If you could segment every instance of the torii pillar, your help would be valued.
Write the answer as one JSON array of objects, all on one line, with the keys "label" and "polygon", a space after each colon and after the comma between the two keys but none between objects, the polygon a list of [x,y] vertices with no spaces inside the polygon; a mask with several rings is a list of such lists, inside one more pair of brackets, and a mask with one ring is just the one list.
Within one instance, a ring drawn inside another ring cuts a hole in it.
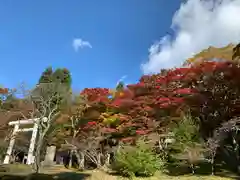
[{"label": "torii pillar", "polygon": [[[36,118],[38,119],[32,119],[24,120],[14,121],[7,123],[11,126],[14,125],[14,129],[10,139],[10,141],[6,154],[3,164],[9,164],[10,159],[13,149],[14,143],[15,145],[15,140],[17,132],[23,132],[32,131],[32,136],[30,142],[29,150],[28,151],[27,164],[31,164],[34,162],[34,158],[33,153],[34,152],[37,135],[38,129],[38,120],[40,119]],[[19,129],[19,126],[25,124],[34,124],[33,128],[27,128]]]}]

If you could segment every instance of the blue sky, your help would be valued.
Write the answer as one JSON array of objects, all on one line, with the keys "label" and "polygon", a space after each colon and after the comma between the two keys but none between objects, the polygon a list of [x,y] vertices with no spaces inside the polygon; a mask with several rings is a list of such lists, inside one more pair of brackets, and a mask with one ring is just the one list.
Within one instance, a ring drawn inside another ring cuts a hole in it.
[{"label": "blue sky", "polygon": [[[59,67],[66,67],[71,71],[73,80],[73,89],[78,90],[87,87],[113,87],[121,76],[127,75],[126,83],[133,83],[137,81],[142,74],[140,67],[148,58],[148,50],[151,45],[169,32],[174,12],[180,7],[180,0],[76,0],[67,1],[63,0],[22,0],[20,1],[8,0],[6,1],[0,1],[0,60],[1,64],[0,79],[0,84],[7,87],[16,87],[20,82],[24,82],[32,87],[37,82],[43,70],[48,66]],[[92,48],[88,47],[80,48],[76,51],[73,46],[73,40],[78,38],[89,42]]]}]

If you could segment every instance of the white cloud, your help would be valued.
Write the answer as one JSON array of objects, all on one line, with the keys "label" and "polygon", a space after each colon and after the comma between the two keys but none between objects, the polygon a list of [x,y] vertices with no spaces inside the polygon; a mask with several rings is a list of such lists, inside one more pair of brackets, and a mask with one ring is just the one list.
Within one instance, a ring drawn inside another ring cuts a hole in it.
[{"label": "white cloud", "polygon": [[175,67],[180,65],[188,58],[204,49],[210,47],[208,46],[222,47],[230,43],[236,43],[240,42],[240,0],[189,0],[185,3],[182,3],[179,9],[175,14],[172,20],[172,25],[171,27],[176,35],[176,38],[172,41],[169,36],[163,37],[160,41],[152,45],[149,49],[149,55],[148,62],[140,66],[145,74],[151,73],[155,73],[159,72],[163,68],[168,68]]},{"label": "white cloud", "polygon": [[92,44],[91,46],[90,42],[82,40],[81,38],[77,38],[73,40],[72,45],[75,51],[78,51],[81,47],[81,49],[86,47],[91,48],[92,48]]}]

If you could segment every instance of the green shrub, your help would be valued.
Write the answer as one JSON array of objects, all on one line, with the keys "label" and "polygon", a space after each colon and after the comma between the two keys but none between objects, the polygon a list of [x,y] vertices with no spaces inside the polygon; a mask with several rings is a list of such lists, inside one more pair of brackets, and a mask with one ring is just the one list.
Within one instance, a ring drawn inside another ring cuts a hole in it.
[{"label": "green shrub", "polygon": [[139,141],[136,146],[130,146],[126,145],[121,147],[119,151],[116,154],[115,160],[113,164],[111,166],[112,170],[113,170],[120,174],[120,175],[132,177],[135,176],[150,176],[154,175],[157,170],[160,170],[163,165],[162,161],[161,160],[158,155],[157,155],[153,152],[151,147],[145,142],[141,141]]},{"label": "green shrub", "polygon": [[199,131],[199,127],[197,123],[197,119],[195,119],[189,115],[187,115],[183,117],[183,118],[176,127],[172,129],[172,132],[174,136],[174,140],[175,140],[173,144],[171,144],[172,152],[170,155],[175,159],[175,163],[183,164],[185,163],[189,164],[190,168],[192,169],[192,173],[194,173],[194,166],[198,163],[204,160],[203,152],[204,152],[203,140],[200,135]]}]

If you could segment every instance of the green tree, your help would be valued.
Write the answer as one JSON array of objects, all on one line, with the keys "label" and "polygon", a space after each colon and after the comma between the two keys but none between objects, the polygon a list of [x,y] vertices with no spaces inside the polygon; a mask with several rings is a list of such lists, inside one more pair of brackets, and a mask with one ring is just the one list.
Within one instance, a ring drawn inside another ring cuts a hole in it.
[{"label": "green tree", "polygon": [[[61,99],[53,99],[52,102],[53,103],[61,102],[61,108],[63,105],[67,105],[66,99],[67,100],[71,101],[71,97],[67,98],[65,97],[65,93],[66,94],[70,95],[71,89],[72,80],[71,76],[70,71],[65,68],[59,68],[54,71],[52,68],[53,67],[49,67],[47,68],[46,68],[39,79],[39,81],[36,88],[34,90],[32,94],[36,95],[40,93],[42,98],[49,99],[49,96],[56,98],[56,97]],[[59,93],[59,89],[62,89],[67,92],[62,92],[61,90],[61,95],[56,95],[56,93]],[[64,101],[61,100],[62,96],[64,96]]]},{"label": "green tree", "polygon": [[125,85],[124,84],[122,81],[118,83],[116,87],[116,91],[122,91],[123,90]]},{"label": "green tree", "polygon": [[117,152],[113,164],[111,164],[111,169],[122,175],[127,176],[131,179],[135,176],[152,176],[159,170],[163,170],[164,166],[164,162],[162,162],[160,157],[156,154],[153,152],[153,148],[151,144],[147,141],[143,139],[139,139],[136,144],[136,146],[126,145],[122,145]]},{"label": "green tree", "polygon": [[39,83],[48,83],[52,82],[52,79],[53,71],[52,67],[49,67],[45,69],[41,76],[39,80]]},{"label": "green tree", "polygon": [[179,122],[179,123],[172,131],[174,138],[174,142],[172,145],[172,147],[175,152],[172,156],[181,162],[186,162],[189,164],[193,174],[195,173],[195,164],[199,162],[199,161],[203,159],[203,142],[199,134],[199,128],[196,122],[197,121],[190,116],[188,115],[183,117],[182,121]]},{"label": "green tree", "polygon": [[33,118],[39,118],[38,124],[39,128],[39,134],[35,156],[36,158],[34,166],[36,172],[40,172],[39,171],[41,165],[40,160],[41,162],[42,151],[52,132],[54,132],[56,121],[61,115],[63,112],[71,103],[72,98],[71,94],[71,75],[69,71],[65,68],[59,68],[54,71],[51,67],[47,67],[42,74],[36,87],[31,91],[29,96],[29,100],[34,106],[32,114]]},{"label": "green tree", "polygon": [[40,118],[37,122],[39,128],[38,131],[39,134],[37,142],[37,146],[35,154],[35,158],[34,167],[35,171],[38,173],[41,166],[41,162],[42,152],[47,141],[48,141],[49,135],[56,127],[54,127],[56,121],[61,115],[65,105],[71,95],[68,90],[64,89],[67,87],[56,83],[47,83],[45,84],[41,84],[32,92],[26,97],[28,97],[28,101],[35,105],[34,106],[31,113],[32,114],[32,118]]},{"label": "green tree", "polygon": [[59,68],[54,71],[52,68],[53,67],[49,67],[45,69],[40,78],[38,84],[47,83],[58,83],[66,85],[69,89],[71,87],[72,81],[71,75],[69,70],[65,68]]}]

